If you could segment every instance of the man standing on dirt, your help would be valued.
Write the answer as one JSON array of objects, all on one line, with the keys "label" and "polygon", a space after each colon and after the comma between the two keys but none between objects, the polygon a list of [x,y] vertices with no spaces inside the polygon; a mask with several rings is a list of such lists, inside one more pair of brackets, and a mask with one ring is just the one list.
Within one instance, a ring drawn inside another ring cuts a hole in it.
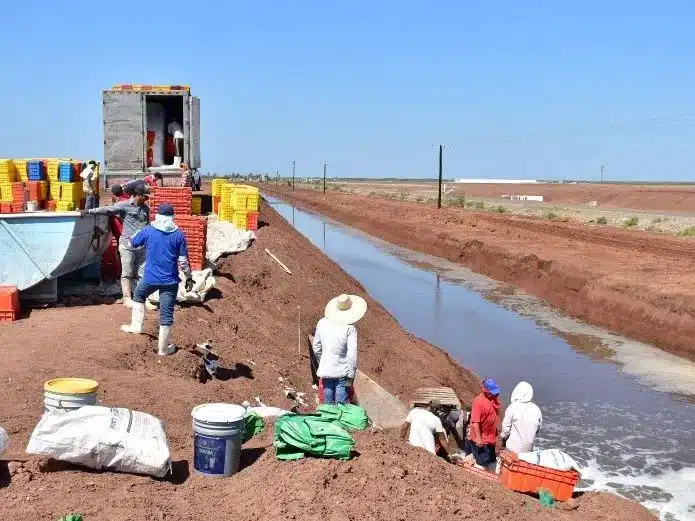
[{"label": "man standing on dirt", "polygon": [[469,435],[466,441],[465,452],[473,455],[477,464],[486,469],[492,466],[496,461],[495,447],[497,436],[497,423],[500,406],[498,399],[500,389],[494,379],[488,378],[482,382],[482,392],[473,400],[469,428]]},{"label": "man standing on dirt", "polygon": [[142,186],[135,186],[133,197],[126,201],[118,202],[112,205],[83,211],[81,215],[107,214],[119,217],[123,223],[123,227],[119,242],[119,251],[122,265],[121,280],[121,285],[123,296],[123,306],[132,307],[132,290],[134,286],[133,282],[142,277],[144,273],[145,261],[145,249],[134,247],[131,243],[132,237],[139,231],[146,227],[149,222],[149,208],[146,203],[147,197]]},{"label": "man standing on dirt", "polygon": [[324,403],[329,404],[349,403],[349,391],[352,387],[356,372],[357,356],[357,332],[354,324],[363,317],[367,309],[367,302],[360,296],[343,294],[331,300],[327,305],[324,312],[325,317],[318,321],[312,347],[319,363],[316,375],[322,380],[323,388]]},{"label": "man standing on dirt", "polygon": [[176,348],[169,342],[174,315],[174,309],[180,281],[179,266],[185,275],[185,291],[191,291],[193,284],[185,236],[174,222],[174,207],[168,203],[162,203],[153,222],[135,235],[130,242],[135,248],[146,247],[148,260],[143,276],[137,286],[133,300],[131,324],[120,327],[122,331],[134,334],[141,334],[145,316],[145,301],[154,291],[159,291],[160,321],[158,344],[158,355],[174,354]]},{"label": "man standing on dirt", "polygon": [[401,435],[402,439],[408,439],[410,445],[422,448],[433,454],[437,454],[437,444],[445,457],[448,453],[444,427],[439,417],[434,413],[441,404],[436,400],[431,400],[426,408],[422,407],[414,407],[409,413],[401,429]]}]

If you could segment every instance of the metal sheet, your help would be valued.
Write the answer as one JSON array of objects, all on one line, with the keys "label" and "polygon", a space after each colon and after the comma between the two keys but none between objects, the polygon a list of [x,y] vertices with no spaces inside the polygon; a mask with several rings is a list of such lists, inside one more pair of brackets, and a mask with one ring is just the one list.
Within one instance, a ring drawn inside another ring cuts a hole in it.
[{"label": "metal sheet", "polygon": [[122,92],[104,91],[103,102],[104,134],[104,157],[107,170],[112,171],[143,171],[145,164],[145,135],[144,120],[145,116],[143,94],[136,92]]},{"label": "metal sheet", "polygon": [[201,168],[200,138],[200,100],[196,97],[190,97],[190,146],[190,164],[191,168]]}]

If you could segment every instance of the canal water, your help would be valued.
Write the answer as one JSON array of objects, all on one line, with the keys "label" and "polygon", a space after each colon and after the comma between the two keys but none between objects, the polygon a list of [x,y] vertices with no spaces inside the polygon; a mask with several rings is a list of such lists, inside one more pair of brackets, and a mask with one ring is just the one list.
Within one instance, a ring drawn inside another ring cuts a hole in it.
[{"label": "canal water", "polygon": [[666,520],[695,521],[695,364],[567,317],[536,298],[441,259],[397,247],[315,213],[299,210],[275,198],[266,198],[285,219],[365,287],[366,291],[389,311],[406,330],[444,350],[482,378],[495,377],[502,389],[503,402],[507,404],[513,387],[523,379],[534,386],[534,400],[543,412],[544,422],[537,444],[540,448],[561,448],[577,460],[583,468],[582,490],[609,490],[640,502]]}]

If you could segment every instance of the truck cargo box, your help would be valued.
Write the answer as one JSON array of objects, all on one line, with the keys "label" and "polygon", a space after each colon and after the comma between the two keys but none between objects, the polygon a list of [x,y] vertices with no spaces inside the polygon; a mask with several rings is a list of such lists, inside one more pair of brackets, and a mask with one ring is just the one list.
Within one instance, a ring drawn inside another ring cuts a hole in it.
[{"label": "truck cargo box", "polygon": [[[189,164],[193,170],[201,167],[200,149],[200,102],[198,98],[191,95],[189,90],[130,90],[110,89],[103,92],[104,147],[105,172],[104,176],[106,185],[117,178],[136,178],[151,172],[160,172],[165,176],[180,177],[180,169],[166,162],[161,158],[166,158],[167,127],[171,121],[177,121],[182,125],[184,137],[183,161]],[[151,137],[148,143],[148,129]],[[148,165],[148,154],[151,162]]]}]

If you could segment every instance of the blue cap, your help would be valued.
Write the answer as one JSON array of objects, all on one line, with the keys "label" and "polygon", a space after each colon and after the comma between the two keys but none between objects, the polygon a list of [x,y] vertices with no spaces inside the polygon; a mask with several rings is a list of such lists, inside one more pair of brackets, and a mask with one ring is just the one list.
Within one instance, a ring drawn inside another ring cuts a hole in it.
[{"label": "blue cap", "polygon": [[492,378],[488,378],[483,381],[483,388],[489,393],[493,395],[497,395],[500,394],[500,390],[498,385],[496,381]]},{"label": "blue cap", "polygon": [[168,216],[174,216],[174,207],[169,203],[163,203],[159,205],[157,214],[161,215]]}]

